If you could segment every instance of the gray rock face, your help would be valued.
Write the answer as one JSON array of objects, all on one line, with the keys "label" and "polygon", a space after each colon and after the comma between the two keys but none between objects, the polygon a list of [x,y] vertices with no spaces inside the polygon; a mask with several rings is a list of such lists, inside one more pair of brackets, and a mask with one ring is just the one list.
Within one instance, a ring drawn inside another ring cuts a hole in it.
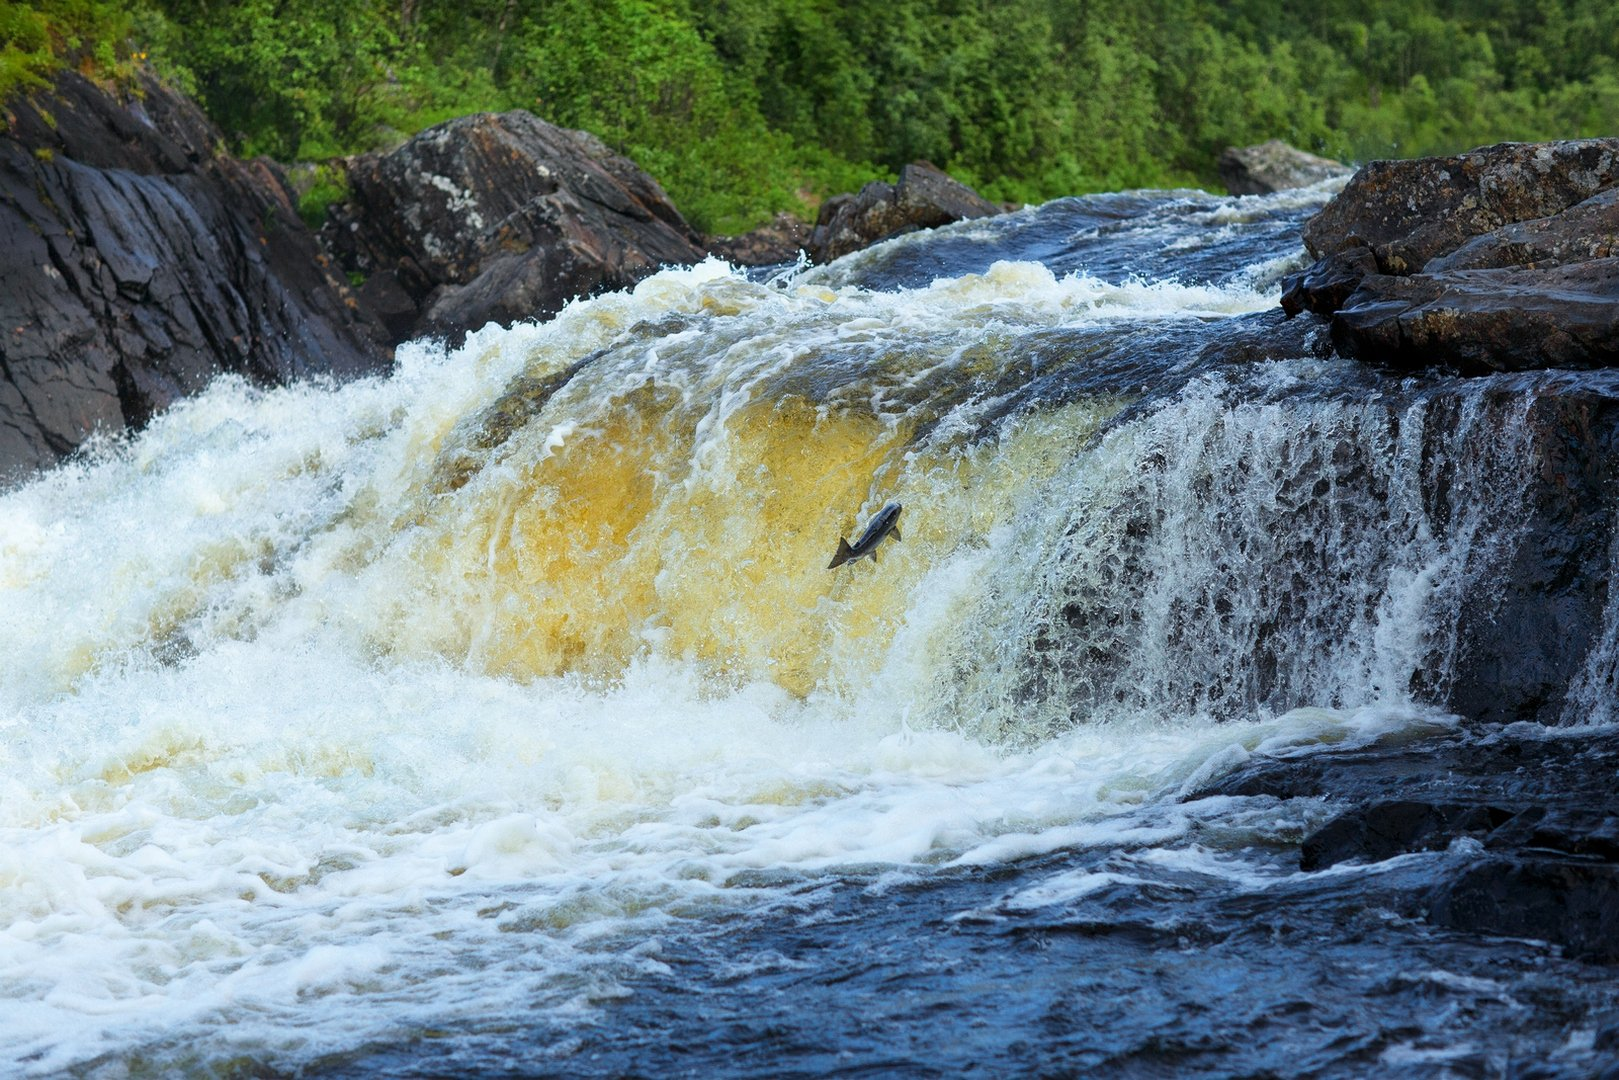
[{"label": "gray rock face", "polygon": [[651,177],[588,133],[558,128],[524,111],[463,117],[429,129],[388,153],[361,156],[348,162],[351,198],[328,222],[322,235],[348,268],[368,275],[367,289],[389,297],[395,328],[407,323],[404,297],[415,310],[402,337],[426,334],[456,337],[491,322],[507,323],[554,314],[572,298],[631,285],[667,264],[690,264],[704,258],[701,242]]},{"label": "gray rock face", "polygon": [[1433,259],[1424,268],[1424,272],[1511,267],[1538,269],[1619,256],[1619,185],[1608,189],[1557,214],[1505,226],[1469,240],[1449,254]]},{"label": "gray rock face", "polygon": [[387,367],[380,330],[331,272],[268,162],[239,162],[216,152],[222,138],[194,106],[153,81],[144,82],[140,95],[119,99],[71,72],[32,100],[14,102],[14,120],[0,140],[0,426],[0,484],[71,454],[94,430],[115,433],[142,426],[151,415],[227,371],[270,385],[317,374],[350,376]]},{"label": "gray rock face", "polygon": [[1619,183],[1619,137],[1546,143],[1504,143],[1452,157],[1372,162],[1361,168],[1337,197],[1307,224],[1303,233],[1306,246],[1317,259],[1354,246],[1371,247],[1382,274],[1404,275],[1421,271],[1431,259],[1453,251],[1472,238],[1514,223],[1555,215]]},{"label": "gray rock face", "polygon": [[808,246],[812,260],[822,264],[899,234],[958,221],[996,215],[1003,209],[925,161],[904,166],[895,185],[875,180],[853,194],[836,196],[823,203]]},{"label": "gray rock face", "polygon": [[1319,257],[1316,265],[1283,281],[1282,307],[1290,316],[1306,310],[1331,317],[1333,344],[1345,355],[1406,370],[1443,365],[1470,374],[1554,367],[1587,368],[1619,365],[1619,138],[1541,144],[1501,144],[1454,157],[1368,164],[1303,230],[1307,247]]},{"label": "gray rock face", "polygon": [[1226,148],[1216,165],[1219,176],[1231,195],[1255,195],[1308,186],[1332,178],[1349,176],[1353,170],[1339,162],[1307,153],[1279,140],[1271,140],[1254,146]]}]

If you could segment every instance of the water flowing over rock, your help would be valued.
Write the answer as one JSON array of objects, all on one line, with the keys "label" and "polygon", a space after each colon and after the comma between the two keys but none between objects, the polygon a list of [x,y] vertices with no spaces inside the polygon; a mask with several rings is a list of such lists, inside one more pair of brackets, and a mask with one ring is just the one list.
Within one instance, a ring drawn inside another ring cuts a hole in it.
[{"label": "water flowing over rock", "polygon": [[631,285],[666,265],[687,265],[703,258],[703,245],[653,178],[587,132],[558,128],[522,110],[462,117],[426,130],[390,152],[360,156],[347,162],[351,198],[330,217],[322,235],[348,268],[368,276],[366,287],[387,298],[398,325],[403,325],[413,304],[415,317],[401,337],[428,334],[454,338],[491,322],[506,323],[552,315],[573,298]]},{"label": "water flowing over rock", "polygon": [[1299,867],[1312,872],[1351,862],[1371,865],[1418,853],[1432,853],[1428,872],[1436,879],[1412,896],[1411,916],[1448,930],[1549,941],[1571,956],[1609,964],[1619,959],[1619,821],[1611,781],[1619,763],[1619,738],[1610,730],[1587,738],[1534,727],[1475,741],[1453,736],[1351,753],[1319,755],[1307,761],[1260,758],[1188,796],[1193,800],[1214,796],[1280,799],[1327,798],[1339,811],[1302,840]]},{"label": "water flowing over rock", "polygon": [[1222,154],[1216,166],[1221,180],[1231,195],[1255,195],[1302,187],[1337,177],[1348,177],[1354,170],[1340,162],[1308,153],[1274,139],[1261,144],[1245,147],[1229,147]]},{"label": "water flowing over rock", "polygon": [[[587,1076],[759,1073],[1219,1075],[1596,1075],[1619,1062],[1619,981],[1611,978],[1617,856],[1614,714],[1619,673],[1619,370],[1390,374],[1332,351],[1327,321],[1276,312],[1273,286],[1321,189],[1236,199],[1184,191],[1085,196],[926,233],[787,275],[748,274],[709,260],[564,308],[553,320],[481,329],[460,350],[408,345],[391,378],[254,393],[225,380],[150,424],[128,447],[0,495],[0,986],[0,1071],[80,1075],[134,1061],[147,1071],[374,1077],[497,1073],[516,1061]],[[835,541],[890,501],[905,505],[903,536],[872,563],[826,571]]]},{"label": "water flowing over rock", "polygon": [[348,376],[386,368],[381,331],[332,272],[289,200],[272,164],[239,161],[219,152],[221,136],[191,103],[149,78],[125,95],[112,94],[69,72],[50,90],[16,102],[0,151],[0,480],[56,462],[97,431],[113,434],[142,426],[152,414],[228,371],[269,385],[316,375]]},{"label": "water flowing over rock", "polygon": [[874,180],[855,194],[835,196],[823,203],[808,245],[812,259],[824,263],[896,235],[967,219],[986,217],[1001,213],[1003,209],[927,162],[916,162],[902,168],[896,185]]}]

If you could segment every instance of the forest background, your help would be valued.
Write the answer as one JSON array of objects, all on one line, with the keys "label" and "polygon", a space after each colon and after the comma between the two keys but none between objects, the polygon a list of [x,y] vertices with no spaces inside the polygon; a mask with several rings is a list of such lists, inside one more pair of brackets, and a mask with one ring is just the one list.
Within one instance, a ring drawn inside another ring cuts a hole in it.
[{"label": "forest background", "polygon": [[[0,97],[43,86],[54,69],[69,64],[104,80],[128,80],[144,64],[198,98],[238,154],[314,163],[391,145],[433,123],[469,112],[525,108],[556,124],[590,130],[656,176],[696,227],[713,234],[741,232],[783,209],[811,218],[819,200],[925,158],[997,200],[1034,202],[1061,195],[1149,186],[1212,186],[1220,150],[1276,137],[1345,162],[1452,152],[1489,142],[1619,134],[1619,0],[709,0],[0,0]],[[342,195],[342,169],[323,167],[303,206],[312,219]]]}]

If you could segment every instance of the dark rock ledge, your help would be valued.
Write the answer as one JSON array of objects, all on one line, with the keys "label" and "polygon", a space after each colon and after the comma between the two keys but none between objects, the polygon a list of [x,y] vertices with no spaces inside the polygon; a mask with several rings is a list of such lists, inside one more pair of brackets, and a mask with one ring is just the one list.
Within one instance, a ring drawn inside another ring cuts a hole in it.
[{"label": "dark rock ledge", "polygon": [[1553,729],[1520,725],[1399,744],[1294,757],[1258,758],[1189,797],[1231,796],[1274,799],[1325,798],[1341,809],[1336,816],[1304,839],[1298,856],[1301,869],[1313,872],[1348,863],[1372,864],[1407,854],[1449,852],[1446,857],[1429,859],[1419,916],[1444,931],[1548,941],[1573,957],[1607,965],[1619,960],[1619,732],[1558,733]]},{"label": "dark rock ledge", "polygon": [[1619,138],[1532,144],[1500,144],[1453,157],[1373,162],[1359,170],[1340,194],[1305,225],[1304,242],[1317,263],[1283,282],[1282,306],[1291,316],[1306,311],[1331,319],[1333,344],[1346,355],[1400,370],[1443,366],[1468,374],[1547,368],[1595,368],[1619,365]]},{"label": "dark rock ledge", "polygon": [[[1611,965],[1619,955],[1619,732],[1566,732],[1524,723],[1492,727],[1490,721],[1584,719],[1572,688],[1591,659],[1611,609],[1616,397],[1611,375],[1544,374],[1501,383],[1501,394],[1532,393],[1531,408],[1513,423],[1527,424],[1541,467],[1527,494],[1529,531],[1504,565],[1491,597],[1463,616],[1461,671],[1440,704],[1468,719],[1468,729],[1437,741],[1249,763],[1202,794],[1326,798],[1338,814],[1302,842],[1298,863],[1305,872],[1432,852],[1410,872],[1423,882],[1419,915],[1439,931],[1544,940],[1576,958]],[[1619,138],[1537,144],[1500,144],[1453,157],[1370,163],[1303,230],[1314,265],[1283,282],[1284,311],[1328,321],[1335,350],[1378,367],[1478,375],[1520,370],[1619,368]]]}]

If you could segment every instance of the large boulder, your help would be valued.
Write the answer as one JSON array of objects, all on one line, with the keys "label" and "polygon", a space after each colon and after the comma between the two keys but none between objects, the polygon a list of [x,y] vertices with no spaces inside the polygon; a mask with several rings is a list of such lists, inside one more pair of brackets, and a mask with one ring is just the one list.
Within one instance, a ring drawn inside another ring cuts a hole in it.
[{"label": "large boulder", "polygon": [[1273,139],[1261,144],[1245,147],[1228,147],[1217,162],[1217,172],[1231,195],[1256,195],[1303,187],[1331,179],[1349,176],[1353,170],[1340,162],[1308,153],[1279,140]]},{"label": "large boulder", "polygon": [[67,72],[48,90],[12,103],[0,144],[0,442],[0,484],[52,464],[78,447],[93,431],[116,433],[143,425],[152,414],[228,371],[270,385],[312,375],[347,376],[384,369],[389,362],[379,329],[332,271],[293,207],[273,165],[235,160],[220,152],[221,136],[194,105],[150,78],[119,94]]},{"label": "large boulder", "polygon": [[1002,212],[1002,208],[927,162],[916,162],[902,168],[896,185],[876,180],[867,184],[857,193],[835,196],[823,202],[809,244],[809,253],[814,262],[825,263],[893,236],[963,220],[991,216]]},{"label": "large boulder", "polygon": [[631,285],[666,265],[700,262],[704,246],[654,179],[589,133],[556,127],[524,111],[473,114],[428,129],[390,151],[349,160],[350,200],[331,215],[322,236],[350,270],[367,275],[366,290],[389,304],[399,336],[432,334],[454,338],[491,322],[505,323],[554,314],[573,298]]},{"label": "large boulder", "polygon": [[1444,366],[1471,374],[1553,367],[1591,368],[1619,365],[1619,149],[1619,138],[1539,144],[1501,144],[1454,157],[1372,163],[1359,171],[1340,194],[1304,226],[1304,241],[1318,262],[1283,281],[1282,307],[1290,316],[1307,311],[1332,318],[1332,340],[1343,354],[1402,369]]},{"label": "large boulder", "polygon": [[1304,244],[1317,259],[1354,246],[1370,246],[1382,273],[1402,275],[1418,272],[1432,259],[1455,250],[1467,240],[1510,224],[1557,214],[1619,183],[1619,137],[1546,143],[1503,143],[1451,157],[1371,162],[1357,171],[1343,191],[1304,226]]}]

